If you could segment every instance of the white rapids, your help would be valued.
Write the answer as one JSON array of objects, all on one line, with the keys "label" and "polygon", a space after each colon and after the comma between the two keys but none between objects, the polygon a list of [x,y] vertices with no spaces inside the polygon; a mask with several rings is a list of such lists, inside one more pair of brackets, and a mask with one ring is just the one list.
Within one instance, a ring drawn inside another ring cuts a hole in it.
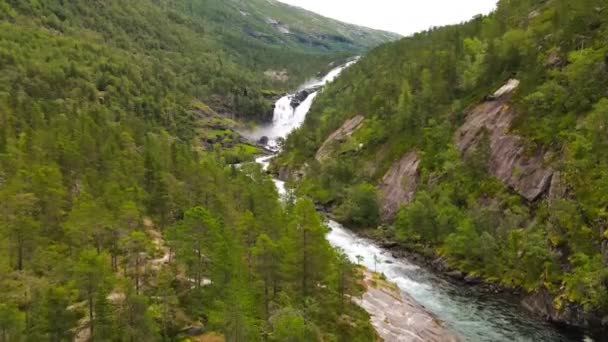
[{"label": "white rapids", "polygon": [[[279,99],[275,104],[272,123],[264,125],[253,130],[242,132],[243,135],[249,139],[256,141],[265,136],[268,138],[267,148],[272,151],[279,152],[280,148],[280,140],[285,138],[293,131],[302,125],[319,91],[314,91],[300,104],[294,109],[291,105],[291,101],[294,95],[290,94]],[[311,80],[300,87],[300,90],[314,88],[326,85],[336,79],[344,69],[355,63],[356,59],[332,70],[324,78]]]}]

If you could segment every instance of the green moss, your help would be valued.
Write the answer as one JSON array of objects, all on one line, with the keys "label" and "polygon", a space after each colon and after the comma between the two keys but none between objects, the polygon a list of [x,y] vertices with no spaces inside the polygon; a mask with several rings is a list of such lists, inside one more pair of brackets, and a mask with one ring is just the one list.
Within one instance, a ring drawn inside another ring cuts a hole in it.
[{"label": "green moss", "polygon": [[229,164],[233,164],[253,161],[256,155],[262,154],[262,150],[258,147],[252,145],[246,144],[238,144],[233,147],[222,150],[222,154],[225,160]]}]

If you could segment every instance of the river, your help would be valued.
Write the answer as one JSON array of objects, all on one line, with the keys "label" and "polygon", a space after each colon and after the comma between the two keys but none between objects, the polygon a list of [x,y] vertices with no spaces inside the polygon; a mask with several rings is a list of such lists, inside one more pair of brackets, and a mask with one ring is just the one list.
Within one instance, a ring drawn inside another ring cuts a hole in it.
[{"label": "river", "polygon": [[[594,340],[577,332],[562,331],[525,311],[517,298],[500,294],[489,294],[476,291],[474,287],[455,282],[402,258],[394,258],[388,250],[384,250],[372,241],[362,238],[335,221],[328,220],[327,225],[332,229],[326,237],[333,246],[340,249],[354,262],[359,262],[371,270],[383,273],[388,280],[398,285],[403,294],[414,299],[442,321],[445,327],[453,331],[465,341],[554,341],[558,342],[583,341],[589,342]],[[268,138],[267,149],[280,153],[280,140],[285,138],[289,133],[301,126],[318,92],[314,91],[294,109],[290,106],[293,95],[288,95],[276,101],[273,122],[250,132],[244,132],[245,136],[256,140],[264,136]],[[300,89],[321,86],[332,81],[347,67],[357,61],[352,61],[334,69],[322,79],[309,82]],[[274,155],[259,157],[256,161],[266,170]],[[286,191],[284,182],[274,179],[275,184],[279,193],[285,197]]]}]

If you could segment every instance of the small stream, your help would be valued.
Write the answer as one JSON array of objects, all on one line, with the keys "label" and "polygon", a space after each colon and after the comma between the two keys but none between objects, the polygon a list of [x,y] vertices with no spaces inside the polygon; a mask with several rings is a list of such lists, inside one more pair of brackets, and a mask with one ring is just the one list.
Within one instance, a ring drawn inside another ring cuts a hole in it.
[{"label": "small stream", "polygon": [[[401,291],[414,299],[442,321],[447,328],[455,332],[465,341],[535,341],[551,341],[560,342],[581,341],[590,342],[594,340],[578,333],[561,331],[554,326],[531,315],[520,306],[518,299],[506,295],[481,293],[469,286],[453,282],[422,267],[417,266],[403,258],[394,258],[388,250],[384,250],[372,241],[362,238],[335,221],[330,220],[326,221],[332,231],[326,236],[333,246],[342,250],[353,262],[362,264],[371,270],[383,273],[388,280],[398,285]],[[275,107],[273,123],[243,134],[254,141],[264,136],[268,138],[267,149],[280,153],[280,140],[285,138],[289,133],[301,126],[318,92],[314,91],[301,104],[294,109],[291,105],[292,94],[278,100]],[[309,82],[301,88],[308,88],[323,85],[334,80],[347,67],[356,62],[355,60],[333,70],[322,79]],[[255,161],[266,169],[276,154],[259,158]],[[285,197],[286,191],[284,182],[274,179],[279,194]]]}]

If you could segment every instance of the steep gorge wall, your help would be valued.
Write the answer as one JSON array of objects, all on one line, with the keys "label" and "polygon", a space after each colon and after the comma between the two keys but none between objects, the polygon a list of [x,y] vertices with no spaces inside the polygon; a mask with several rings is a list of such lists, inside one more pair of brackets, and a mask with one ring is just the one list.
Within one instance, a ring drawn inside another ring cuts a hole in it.
[{"label": "steep gorge wall", "polygon": [[[511,99],[519,84],[519,80],[511,79],[483,102],[472,108],[468,113],[463,124],[454,133],[454,143],[464,157],[488,141],[482,139],[483,134],[488,134],[490,155],[488,168],[489,172],[511,189],[532,203],[545,195],[557,196],[564,191],[558,176],[554,176],[555,171],[551,168],[549,159],[551,154],[545,150],[527,151],[522,138],[511,132],[511,126],[518,113],[511,103]],[[381,213],[382,221],[389,222],[395,218],[400,207],[412,201],[418,186],[420,157],[415,151],[409,151],[399,159],[395,161],[384,175],[379,185]],[[361,114],[348,120],[327,138],[317,152],[315,158],[322,163],[335,154],[337,147],[362,126],[365,119]]]},{"label": "steep gorge wall", "polygon": [[[520,137],[510,132],[512,122],[518,113],[510,104],[511,96],[520,83],[516,80],[510,80],[486,100],[472,109],[467,115],[464,123],[455,133],[454,142],[463,156],[475,150],[483,142],[481,138],[485,131],[489,133],[490,149],[489,171],[507,186],[529,201],[535,201],[543,195],[551,193],[555,196],[564,190],[558,188],[563,187],[557,179],[552,182],[554,171],[546,164],[547,152],[540,150],[530,154],[526,150]],[[409,203],[413,200],[419,179],[419,170],[420,158],[416,152],[410,151],[400,159],[394,162],[384,176],[379,187],[383,221],[389,222],[394,219],[400,207]]]},{"label": "steep gorge wall", "polygon": [[465,122],[456,132],[454,140],[458,148],[463,155],[467,154],[479,145],[484,130],[489,133],[490,147],[491,154],[489,162],[489,171],[506,185],[529,201],[534,201],[548,191],[554,171],[546,165],[547,151],[540,150],[530,153],[526,150],[520,137],[510,132],[512,122],[518,113],[510,104],[510,96],[519,83],[515,80],[511,80],[494,94],[491,99],[475,107],[467,116]]},{"label": "steep gorge wall", "polygon": [[337,130],[330,135],[324,142],[318,150],[315,156],[317,161],[322,162],[325,160],[334,152],[336,144],[342,142],[346,138],[353,134],[357,130],[363,125],[364,117],[361,115],[357,115],[352,118],[348,120]]},{"label": "steep gorge wall", "polygon": [[381,205],[382,211],[381,216],[384,221],[390,221],[394,219],[400,207],[411,202],[414,197],[418,182],[419,175],[418,170],[420,159],[416,152],[412,151],[407,153],[398,161],[393,164],[383,177],[380,187]]}]

